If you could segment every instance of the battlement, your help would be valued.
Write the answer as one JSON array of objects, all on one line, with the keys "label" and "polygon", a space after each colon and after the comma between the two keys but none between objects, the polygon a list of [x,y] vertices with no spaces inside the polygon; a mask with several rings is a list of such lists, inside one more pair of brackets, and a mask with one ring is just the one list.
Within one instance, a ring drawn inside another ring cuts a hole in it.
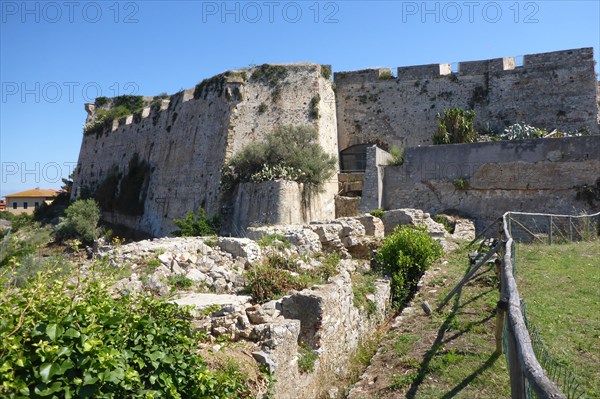
[{"label": "battlement", "polygon": [[452,73],[451,66],[450,64],[426,64],[426,65],[399,67],[397,69],[397,73],[398,79],[403,80],[412,80],[426,78],[436,76],[448,75]]},{"label": "battlement", "polygon": [[[521,71],[536,70],[543,68],[570,68],[586,66],[594,67],[593,48],[582,48],[544,53],[525,55],[523,65],[518,67],[514,56],[482,60],[458,62],[458,72],[453,73],[450,63],[442,63],[397,67],[397,79],[401,81],[437,78],[454,74],[458,77],[463,76],[482,75],[488,73],[499,73],[517,70]],[[380,81],[382,76],[389,76],[390,69],[381,67],[347,72],[335,72],[334,80],[342,84],[350,84]]]},{"label": "battlement", "polygon": [[573,49],[526,55],[524,57],[523,68],[546,68],[550,67],[557,68],[568,68],[586,65],[591,66],[592,70],[594,67],[594,63],[593,48],[589,47],[587,48]]},{"label": "battlement", "polygon": [[391,68],[377,67],[379,68],[371,68],[362,70],[347,72],[334,72],[334,81],[338,82],[339,81],[350,84],[355,83],[359,83],[379,81],[384,76],[387,80],[391,75]]}]

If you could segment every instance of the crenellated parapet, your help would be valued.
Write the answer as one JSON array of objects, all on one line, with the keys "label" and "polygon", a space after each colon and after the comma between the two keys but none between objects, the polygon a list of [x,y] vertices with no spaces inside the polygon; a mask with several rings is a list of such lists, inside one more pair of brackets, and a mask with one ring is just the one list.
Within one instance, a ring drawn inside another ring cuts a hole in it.
[{"label": "crenellated parapet", "polygon": [[386,146],[414,146],[431,144],[431,138],[437,127],[436,116],[451,108],[473,109],[476,114],[476,129],[485,134],[497,133],[513,123],[524,123],[548,130],[573,131],[583,129],[593,133],[600,133],[598,122],[600,118],[600,98],[592,48],[582,48],[522,56],[522,62],[517,62],[518,57],[505,57],[474,61],[460,62],[453,68],[451,64],[443,63],[399,67],[395,76],[390,75],[387,68],[377,68],[348,72],[335,72],[336,94],[336,105],[338,116],[338,137],[341,150],[355,145],[376,143]]}]

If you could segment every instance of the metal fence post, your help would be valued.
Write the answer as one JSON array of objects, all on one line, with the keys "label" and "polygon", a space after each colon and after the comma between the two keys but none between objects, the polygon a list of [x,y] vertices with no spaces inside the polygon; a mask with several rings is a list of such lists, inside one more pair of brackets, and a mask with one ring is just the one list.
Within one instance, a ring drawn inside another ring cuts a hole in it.
[{"label": "metal fence post", "polygon": [[552,238],[553,220],[551,214],[549,217],[549,245],[552,245]]}]

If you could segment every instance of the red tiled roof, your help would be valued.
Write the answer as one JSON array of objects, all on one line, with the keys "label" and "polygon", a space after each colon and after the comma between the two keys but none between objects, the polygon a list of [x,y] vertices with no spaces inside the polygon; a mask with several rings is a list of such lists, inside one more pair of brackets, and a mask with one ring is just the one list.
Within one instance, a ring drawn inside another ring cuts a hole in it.
[{"label": "red tiled roof", "polygon": [[5,195],[6,198],[13,197],[55,197],[58,195],[59,191],[51,189],[33,189],[11,194]]}]

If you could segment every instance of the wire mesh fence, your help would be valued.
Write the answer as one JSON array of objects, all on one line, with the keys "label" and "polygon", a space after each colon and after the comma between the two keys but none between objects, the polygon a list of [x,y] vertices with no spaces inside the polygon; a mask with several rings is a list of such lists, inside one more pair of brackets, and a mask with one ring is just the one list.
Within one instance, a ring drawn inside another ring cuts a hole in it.
[{"label": "wire mesh fence", "polygon": [[[600,213],[589,215],[556,215],[510,212],[504,216],[504,230],[507,234],[512,270],[513,278],[516,274],[519,266],[519,260],[515,250],[514,242],[528,243],[537,242],[550,245],[575,241],[597,240],[600,233]],[[520,298],[520,309],[529,337],[531,346],[536,359],[548,378],[554,383],[567,399],[580,399],[587,398],[587,394],[579,382],[577,377],[570,367],[555,359],[540,336],[538,327],[532,324],[527,316],[527,307],[524,300]],[[539,386],[535,387],[530,378],[524,378],[525,398],[542,398],[549,397],[541,391]],[[503,345],[509,367],[514,364],[514,360],[509,359],[509,330],[505,322],[503,338]]]}]

